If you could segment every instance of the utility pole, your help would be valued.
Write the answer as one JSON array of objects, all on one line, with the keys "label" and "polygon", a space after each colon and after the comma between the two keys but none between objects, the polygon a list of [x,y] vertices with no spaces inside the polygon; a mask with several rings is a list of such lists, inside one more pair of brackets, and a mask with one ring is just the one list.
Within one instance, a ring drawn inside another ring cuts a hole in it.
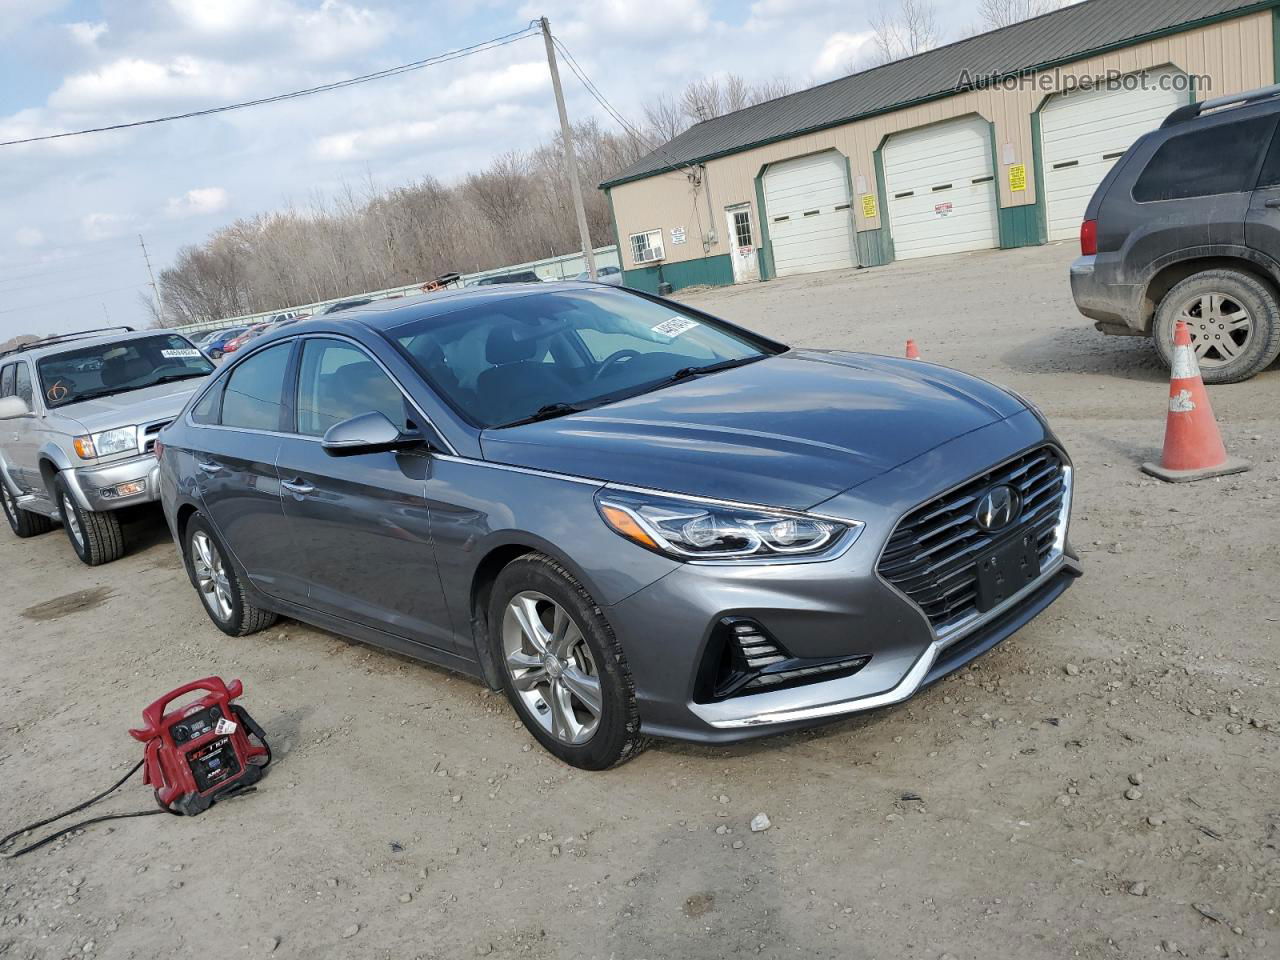
[{"label": "utility pole", "polygon": [[540,20],[559,117],[564,148],[566,170],[568,175],[584,257],[589,277],[594,280],[597,276],[594,254],[588,228],[570,127],[565,105],[549,21],[544,15]]},{"label": "utility pole", "polygon": [[150,280],[156,306],[158,320],[163,324],[163,302],[161,293],[155,279],[148,253],[143,236],[139,234],[139,240]]}]

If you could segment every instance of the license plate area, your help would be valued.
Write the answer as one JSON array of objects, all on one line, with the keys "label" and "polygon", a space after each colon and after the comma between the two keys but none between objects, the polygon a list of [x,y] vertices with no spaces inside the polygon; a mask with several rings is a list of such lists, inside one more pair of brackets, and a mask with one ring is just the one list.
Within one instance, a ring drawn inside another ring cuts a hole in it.
[{"label": "license plate area", "polygon": [[979,555],[977,566],[977,609],[981,612],[986,612],[1000,605],[1038,578],[1041,570],[1036,536],[1030,531],[1026,531],[992,546]]}]

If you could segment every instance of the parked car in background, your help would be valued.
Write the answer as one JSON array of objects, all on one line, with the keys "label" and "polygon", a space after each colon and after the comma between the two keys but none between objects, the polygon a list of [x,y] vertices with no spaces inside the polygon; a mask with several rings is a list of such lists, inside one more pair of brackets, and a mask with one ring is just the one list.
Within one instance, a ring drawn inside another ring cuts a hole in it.
[{"label": "parked car in background", "polygon": [[60,521],[77,556],[88,565],[107,563],[123,555],[125,545],[119,515],[121,509],[158,500],[158,469],[152,451],[158,432],[180,412],[197,384],[215,367],[189,340],[179,334],[153,331],[135,332],[126,327],[46,338],[0,355],[0,502],[12,531],[21,539],[47,532],[55,520]]},{"label": "parked car in background", "polygon": [[340,312],[357,307],[366,305],[373,302],[372,298],[353,298],[331,304],[321,311],[320,315],[325,316]]},{"label": "parked car in background", "polygon": [[243,346],[267,332],[273,326],[268,322],[260,322],[249,327],[226,343],[223,348],[223,354],[234,353]]},{"label": "parked car in background", "polygon": [[1071,461],[1038,412],[1014,394],[967,375],[917,361],[788,347],[681,304],[622,289],[568,281],[532,290],[443,292],[277,330],[228,362],[160,438],[161,486],[165,512],[193,584],[214,624],[232,636],[262,630],[281,613],[483,678],[506,695],[533,737],[570,765],[599,770],[633,755],[648,735],[719,743],[778,732],[902,701],[993,647],[1053,602],[1081,570],[1067,540],[1072,488]]},{"label": "parked car in background", "polygon": [[1102,333],[1151,337],[1164,363],[1172,364],[1174,328],[1179,319],[1187,324],[1203,378],[1208,383],[1233,383],[1253,377],[1280,357],[1280,213],[1280,86],[1182,107],[1169,116],[1161,128],[1138,139],[1104,179],[1089,204],[1081,237],[1082,255],[1071,267],[1071,285],[1077,306]]},{"label": "parked car in background", "polygon": [[544,281],[532,270],[524,270],[505,274],[486,276],[475,281],[469,286],[482,286],[523,283],[539,283]]},{"label": "parked car in background", "polygon": [[[618,267],[608,266],[604,266],[597,269],[597,276],[595,282],[615,286],[621,286],[623,282],[623,276],[622,272]],[[584,271],[573,278],[578,281],[591,281],[590,272]]]},{"label": "parked car in background", "polygon": [[236,326],[213,332],[200,342],[199,346],[212,358],[216,360],[221,358],[224,354],[228,343],[245,332],[248,328],[244,326]]}]

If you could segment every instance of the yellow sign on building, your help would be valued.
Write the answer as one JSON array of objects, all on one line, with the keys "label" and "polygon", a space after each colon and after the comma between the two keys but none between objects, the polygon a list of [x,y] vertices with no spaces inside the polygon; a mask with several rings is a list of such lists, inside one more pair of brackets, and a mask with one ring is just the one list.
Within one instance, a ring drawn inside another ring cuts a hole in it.
[{"label": "yellow sign on building", "polygon": [[1010,166],[1009,171],[1009,184],[1011,192],[1016,192],[1025,191],[1027,187],[1026,168],[1025,164],[1015,164]]},{"label": "yellow sign on building", "polygon": [[861,199],[863,216],[867,219],[873,219],[878,216],[877,199],[875,195],[867,193],[863,195]]}]

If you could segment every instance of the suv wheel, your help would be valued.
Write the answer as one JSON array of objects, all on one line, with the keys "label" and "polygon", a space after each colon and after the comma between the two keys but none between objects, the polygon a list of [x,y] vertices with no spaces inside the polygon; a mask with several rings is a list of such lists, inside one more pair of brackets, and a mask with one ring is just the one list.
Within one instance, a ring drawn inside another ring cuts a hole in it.
[{"label": "suv wheel", "polygon": [[118,516],[113,512],[98,512],[83,510],[76,504],[64,480],[59,476],[54,483],[55,493],[64,528],[76,554],[86,565],[95,566],[115,561],[124,555],[124,536]]},{"label": "suv wheel", "polygon": [[643,749],[633,685],[623,652],[600,608],[571,573],[551,558],[534,552],[512,562],[497,576],[488,611],[490,643],[501,662],[506,695],[532,735],[550,752],[572,766],[590,770],[602,770],[631,758]]},{"label": "suv wheel", "polygon": [[206,519],[201,514],[194,514],[188,522],[183,533],[183,554],[189,576],[199,595],[210,618],[219,629],[231,636],[245,636],[268,628],[278,620],[277,614],[249,603],[240,576]]},{"label": "suv wheel", "polygon": [[12,530],[17,537],[25,539],[45,533],[52,529],[52,522],[47,516],[20,509],[15,498],[2,478],[0,478],[0,504]]},{"label": "suv wheel", "polygon": [[1157,311],[1153,331],[1157,349],[1165,365],[1172,366],[1174,328],[1178,320],[1186,321],[1204,382],[1209,383],[1233,383],[1249,379],[1267,368],[1280,354],[1280,306],[1272,289],[1251,275],[1234,270],[1222,269],[1202,272],[1182,281],[1166,294]]}]

